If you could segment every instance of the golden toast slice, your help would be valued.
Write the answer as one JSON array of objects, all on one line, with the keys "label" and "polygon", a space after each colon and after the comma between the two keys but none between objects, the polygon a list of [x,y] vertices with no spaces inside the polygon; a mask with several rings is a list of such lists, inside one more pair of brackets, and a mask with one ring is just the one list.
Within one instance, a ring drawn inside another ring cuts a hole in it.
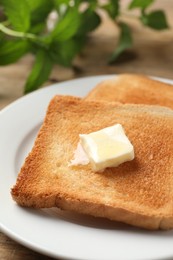
[{"label": "golden toast slice", "polygon": [[89,92],[85,99],[90,100],[95,100],[114,101],[124,103],[144,104],[157,105],[165,106],[169,107],[173,109],[173,86],[159,81],[154,80],[145,76],[132,74],[123,74],[113,78],[103,81],[97,85],[94,89]]},{"label": "golden toast slice", "polygon": [[[56,96],[50,102],[44,122],[37,137],[33,148],[27,158],[18,176],[17,181],[11,192],[13,199],[22,206],[28,207],[41,208],[58,207],[65,210],[72,210],[77,212],[124,222],[132,225],[149,229],[166,229],[173,228],[173,113],[171,109],[163,107],[140,105],[129,105],[117,104],[113,102],[107,102],[85,101],[79,98],[64,96]],[[92,172],[90,165],[73,166],[69,166],[69,163],[72,158],[79,139],[79,134],[89,133],[115,124],[118,123],[122,124],[129,139],[134,146],[135,152],[135,158],[132,162],[127,162],[115,168],[108,168],[102,172]]]}]

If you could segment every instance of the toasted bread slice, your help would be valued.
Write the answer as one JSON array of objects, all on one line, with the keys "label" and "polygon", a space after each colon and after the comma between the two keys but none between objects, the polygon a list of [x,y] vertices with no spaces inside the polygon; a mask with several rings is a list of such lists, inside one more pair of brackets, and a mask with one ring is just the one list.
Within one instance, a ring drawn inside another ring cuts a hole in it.
[{"label": "toasted bread slice", "polygon": [[[162,107],[138,105],[129,105],[117,104],[113,102],[105,102],[85,101],[79,98],[64,96],[56,96],[50,103],[45,120],[38,135],[32,150],[26,159],[24,164],[18,176],[16,184],[12,189],[11,193],[15,201],[22,206],[40,208],[58,207],[62,209],[75,211],[81,213],[102,217],[127,223],[132,225],[149,229],[168,229],[173,227],[173,113],[171,109]],[[72,158],[79,139],[79,134],[84,133],[89,133],[117,123],[122,124],[129,139],[134,146],[135,152],[135,158],[132,162],[127,162],[115,168],[108,168],[102,172],[92,172],[90,165],[73,166],[69,166],[69,163]]]},{"label": "toasted bread slice", "polygon": [[146,104],[166,106],[173,109],[173,86],[159,81],[154,80],[145,76],[138,75],[132,74],[123,74],[118,76],[111,79],[106,80],[100,83],[89,93],[85,99],[90,100],[97,100],[114,101],[123,103]]}]

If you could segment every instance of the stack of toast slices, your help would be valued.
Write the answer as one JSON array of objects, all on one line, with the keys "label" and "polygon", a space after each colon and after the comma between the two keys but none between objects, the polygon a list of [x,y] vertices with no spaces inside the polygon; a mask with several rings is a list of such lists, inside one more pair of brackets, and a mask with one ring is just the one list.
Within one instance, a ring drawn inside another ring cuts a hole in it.
[{"label": "stack of toast slices", "polygon": [[[11,191],[13,199],[20,205],[25,207],[44,208],[57,207],[62,209],[123,222],[135,226],[148,229],[168,229],[173,228],[173,107],[173,86],[153,80],[144,76],[125,74],[100,83],[83,99],[71,96],[56,96],[50,101],[45,118],[34,145],[19,173],[16,183]],[[107,168],[102,172],[93,172],[90,165],[70,165],[79,140],[79,134],[87,134],[118,123],[122,125],[135,150],[135,159],[122,164],[117,167]]]}]

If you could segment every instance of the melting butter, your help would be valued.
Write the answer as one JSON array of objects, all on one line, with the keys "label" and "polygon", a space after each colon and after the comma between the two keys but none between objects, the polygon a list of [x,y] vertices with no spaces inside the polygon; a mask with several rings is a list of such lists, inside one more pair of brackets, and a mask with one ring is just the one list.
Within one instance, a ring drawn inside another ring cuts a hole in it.
[{"label": "melting butter", "polygon": [[88,134],[83,134],[79,135],[81,144],[90,161],[92,168],[95,171],[99,171],[103,170],[108,167],[115,167],[124,162],[129,161],[134,159],[134,148],[133,146],[126,135],[122,125],[118,124],[105,128],[101,130]]}]

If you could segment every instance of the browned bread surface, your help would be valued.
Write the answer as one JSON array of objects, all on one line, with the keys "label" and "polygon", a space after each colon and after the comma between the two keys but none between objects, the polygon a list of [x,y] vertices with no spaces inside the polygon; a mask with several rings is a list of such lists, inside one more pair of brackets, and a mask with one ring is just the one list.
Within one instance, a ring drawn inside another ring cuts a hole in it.
[{"label": "browned bread surface", "polygon": [[123,74],[118,76],[111,79],[106,80],[100,83],[89,93],[85,99],[91,100],[95,100],[114,101],[123,103],[146,104],[166,106],[173,109],[173,86],[162,82],[151,79],[145,76],[132,74]]},{"label": "browned bread surface", "polygon": [[[24,164],[18,176],[17,181],[11,192],[14,199],[17,203],[23,206],[40,208],[45,207],[59,207],[63,209],[70,210],[120,221],[144,228],[153,229],[167,229],[173,227],[173,113],[171,109],[160,107],[140,105],[127,105],[105,102],[84,101],[79,98],[64,96],[55,96],[50,103],[45,120],[36,140],[32,150],[26,159]],[[101,173],[96,173],[92,172],[90,166],[69,166],[69,162],[73,158],[73,154],[79,140],[79,134],[83,133],[87,133],[98,130],[117,123],[121,123],[124,128],[127,135],[134,146],[135,152],[135,158],[133,161],[124,163],[116,168],[110,168]]]}]

